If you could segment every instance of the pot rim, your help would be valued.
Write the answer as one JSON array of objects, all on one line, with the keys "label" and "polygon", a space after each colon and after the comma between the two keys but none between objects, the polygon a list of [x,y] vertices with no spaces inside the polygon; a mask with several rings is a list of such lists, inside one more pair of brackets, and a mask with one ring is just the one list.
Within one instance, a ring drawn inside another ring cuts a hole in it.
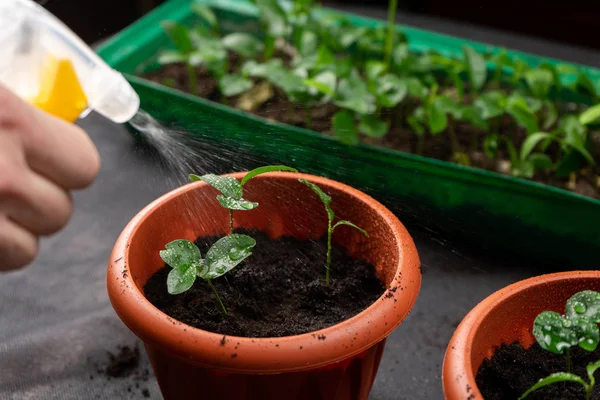
[{"label": "pot rim", "polygon": [[[384,300],[387,290],[371,305],[363,311],[340,323],[324,329],[299,335],[274,338],[253,338],[228,336],[199,329],[175,320],[152,305],[138,288],[126,267],[128,263],[129,245],[139,226],[149,215],[170,199],[209,185],[201,181],[187,184],[165,194],[141,210],[126,226],[115,243],[108,266],[107,277],[107,287],[110,301],[121,320],[139,337],[145,342],[193,363],[230,371],[258,373],[271,373],[292,372],[322,367],[358,355],[387,337],[398,326],[411,310],[417,298],[421,283],[420,262],[413,240],[404,226],[387,208],[371,197],[347,185],[322,177],[299,173],[274,172],[258,176],[254,179],[270,179],[274,178],[297,182],[298,178],[304,178],[320,186],[347,193],[378,213],[392,230],[398,250],[398,267],[389,287],[400,286],[413,288],[394,292],[397,301]],[[246,172],[239,172],[225,175],[241,179]],[[277,357],[264,355],[276,351]]]},{"label": "pot rim", "polygon": [[[493,293],[476,305],[463,319],[455,331],[447,347],[442,368],[442,382],[445,397],[450,400],[466,398],[468,395],[470,400],[484,399],[476,384],[471,355],[473,339],[483,320],[501,304],[522,292],[536,286],[545,285],[552,282],[565,281],[582,278],[600,279],[600,271],[588,270],[576,270],[545,274],[522,280],[509,285]],[[470,392],[465,389],[470,386]]]}]

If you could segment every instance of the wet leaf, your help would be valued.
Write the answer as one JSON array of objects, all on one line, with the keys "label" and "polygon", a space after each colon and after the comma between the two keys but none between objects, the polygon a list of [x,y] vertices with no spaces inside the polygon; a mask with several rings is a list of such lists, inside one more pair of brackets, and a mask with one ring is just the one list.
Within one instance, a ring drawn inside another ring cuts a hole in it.
[{"label": "wet leaf", "polygon": [[261,174],[272,172],[281,171],[293,172],[295,173],[299,171],[294,168],[282,165],[271,165],[267,166],[259,167],[250,171],[242,178],[241,183],[242,186],[250,180],[255,177]]},{"label": "wet leaf", "polygon": [[332,198],[323,191],[320,187],[315,184],[304,179],[300,178],[298,181],[306,185],[310,188],[316,193],[323,203],[326,209],[329,221],[333,221],[334,213],[330,206]]},{"label": "wet leaf", "polygon": [[184,26],[174,21],[164,21],[160,23],[162,28],[180,53],[187,54],[191,53],[194,49],[190,38],[188,29]]},{"label": "wet leaf", "polygon": [[226,48],[246,58],[253,58],[258,56],[262,52],[264,47],[263,43],[253,36],[249,34],[236,32],[237,33],[232,33],[222,38],[222,42],[225,47]]},{"label": "wet leaf", "polygon": [[590,382],[592,386],[596,383],[595,382],[594,374],[597,369],[600,368],[600,360],[595,362],[591,363],[586,366],[586,369]]},{"label": "wet leaf", "polygon": [[363,229],[351,222],[346,220],[340,220],[342,221],[338,221],[334,226],[333,224],[332,230],[333,230],[339,226],[344,225],[346,225],[354,228],[358,230],[366,236],[368,237],[369,236],[366,230]]},{"label": "wet leaf", "polygon": [[583,349],[590,352],[596,350],[600,339],[600,332],[597,323],[591,322],[587,318],[583,317],[573,321],[576,325],[575,330],[579,339],[578,345]]},{"label": "wet leaf", "polygon": [[578,383],[587,388],[587,384],[582,378],[577,375],[569,373],[561,372],[557,372],[559,373],[554,373],[545,378],[540,380],[523,394],[518,400],[523,400],[530,394],[536,390],[549,385],[560,382],[574,382]]},{"label": "wet leaf", "polygon": [[249,236],[240,234],[231,234],[220,239],[212,245],[208,251],[204,262],[205,266],[205,270],[201,277],[207,280],[211,280],[221,276],[237,266],[245,259],[252,254],[251,249],[256,245],[256,241]]},{"label": "wet leaf", "polygon": [[254,84],[251,80],[244,77],[240,75],[228,74],[219,79],[219,88],[222,94],[227,97],[234,96],[242,93],[252,88]]},{"label": "wet leaf", "polygon": [[172,295],[176,295],[184,292],[191,288],[196,278],[197,269],[195,264],[184,264],[172,269],[169,273],[167,277],[167,287],[168,293]]},{"label": "wet leaf", "polygon": [[353,112],[352,114],[350,111],[339,111],[333,116],[332,121],[332,125],[334,136],[343,143],[347,145],[357,145],[359,142],[358,132],[355,124]]},{"label": "wet leaf", "polygon": [[573,319],[583,317],[588,318],[591,322],[600,323],[600,293],[592,290],[586,290],[577,293],[570,298],[566,303],[565,310],[565,315],[569,318]]},{"label": "wet leaf", "polygon": [[160,250],[159,254],[163,261],[173,268],[176,268],[182,265],[190,265],[201,261],[201,255],[200,251],[196,245],[190,241],[186,240],[175,240],[165,245],[165,250]]},{"label": "wet leaf", "polygon": [[216,16],[210,7],[197,3],[193,3],[191,6],[192,11],[198,16],[212,28],[214,29],[218,27],[218,21]]},{"label": "wet leaf", "polygon": [[222,195],[217,195],[217,199],[222,206],[227,209],[234,210],[251,210],[258,207],[259,203],[249,201],[243,198],[237,199],[230,197],[226,197]]},{"label": "wet leaf", "polygon": [[487,76],[487,72],[485,60],[482,55],[469,46],[463,46],[463,52],[465,59],[465,63],[467,72],[472,86],[472,90],[480,90],[484,85],[486,81]]},{"label": "wet leaf", "polygon": [[533,333],[538,344],[544,349],[556,354],[563,354],[564,350],[578,344],[579,339],[571,321],[562,317],[560,314],[550,311],[546,311],[539,314],[534,321]]},{"label": "wet leaf", "polygon": [[195,181],[201,180],[207,183],[211,186],[220,191],[222,195],[226,197],[230,197],[234,199],[241,199],[243,195],[243,191],[242,186],[235,178],[227,176],[228,177],[224,177],[212,174],[208,174],[200,176],[192,174],[188,177]]},{"label": "wet leaf", "polygon": [[386,135],[389,129],[389,125],[387,122],[380,119],[376,116],[372,114],[368,114],[361,117],[359,124],[359,131],[364,134],[370,137],[377,138],[382,137]]}]

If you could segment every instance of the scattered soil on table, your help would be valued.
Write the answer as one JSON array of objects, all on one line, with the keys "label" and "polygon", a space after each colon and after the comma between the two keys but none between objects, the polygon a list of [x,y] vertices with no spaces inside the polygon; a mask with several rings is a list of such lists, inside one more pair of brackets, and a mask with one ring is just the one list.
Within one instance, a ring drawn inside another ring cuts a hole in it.
[{"label": "scattered soil on table", "polygon": [[148,368],[141,368],[140,359],[140,351],[137,344],[134,346],[119,346],[115,353],[107,351],[107,362],[100,364],[96,364],[96,369],[97,375],[92,374],[89,378],[93,380],[97,377],[101,377],[108,380],[117,379],[123,379],[128,378],[133,382],[126,387],[126,392],[131,393],[135,390],[140,392],[144,398],[150,398],[150,393],[148,389],[144,384],[150,380],[150,372]]},{"label": "scattered soil on table", "polygon": [[[502,345],[490,360],[484,360],[476,376],[476,383],[483,396],[487,400],[517,399],[527,390],[541,379],[555,372],[566,372],[566,356],[554,354],[542,349],[537,343],[530,348],[526,350],[517,342],[507,345]],[[580,384],[568,382],[566,383],[556,383],[537,390],[528,396],[527,400],[585,399],[585,391]],[[578,348],[571,348],[571,358],[572,372],[582,377],[588,383],[586,367],[590,362],[594,362],[600,359],[600,349],[593,352],[588,352]],[[600,399],[600,385],[596,385],[590,398],[596,400]]]},{"label": "scattered soil on table", "polygon": [[[453,153],[447,132],[436,135],[427,134],[420,152],[417,137],[409,126],[397,116],[403,114],[403,110],[412,110],[415,105],[405,102],[396,109],[382,110],[382,116],[390,120],[390,130],[384,138],[375,138],[361,137],[362,142],[373,145],[410,153],[419,153],[424,156],[447,161],[453,161]],[[273,87],[274,93],[270,99],[250,111],[256,115],[288,124],[309,129],[328,135],[332,135],[331,119],[340,108],[329,103],[310,108],[297,105],[289,100],[283,91]],[[457,123],[455,129],[455,134],[460,150],[468,155],[470,166],[505,174],[509,173],[508,155],[504,149],[499,150],[497,159],[490,159],[483,151],[484,132],[469,124]],[[576,181],[569,183],[568,178],[558,178],[548,173],[538,172],[533,180],[537,182],[569,190],[593,198],[600,198],[600,192],[596,180],[600,172],[600,164],[592,170],[577,174]],[[189,93],[188,70],[184,64],[171,64],[163,66],[160,70],[142,75],[147,79]],[[212,101],[235,107],[240,96],[226,98],[220,94],[217,82],[210,74],[208,69],[199,67],[197,71],[197,88],[194,94]],[[520,147],[526,136],[525,131],[519,127],[506,115],[498,124],[498,134],[509,137]],[[596,159],[600,157],[600,138],[591,134],[592,154]],[[230,55],[230,72],[238,70],[239,61],[234,55]],[[553,150],[551,145],[549,150],[551,155]],[[558,151],[558,147],[554,146],[554,151]]]},{"label": "scattered soil on table", "polygon": [[[262,232],[238,230],[237,232],[250,234],[257,242],[251,256],[224,276],[212,281],[228,312],[228,316],[222,313],[208,284],[199,278],[191,289],[179,295],[171,295],[167,293],[166,279],[171,268],[166,265],[151,277],[144,287],[145,295],[152,304],[176,320],[201,329],[225,335],[249,337],[282,337],[314,331],[334,325],[355,315],[365,309],[380,297],[385,289],[377,277],[373,266],[364,261],[351,258],[340,247],[334,246],[332,251],[331,284],[328,288],[324,282],[326,251],[326,240],[304,241],[289,237],[283,237],[273,240]],[[220,236],[199,238],[195,241],[203,255]],[[396,301],[393,297],[384,301]],[[318,340],[327,340],[325,336]]]}]

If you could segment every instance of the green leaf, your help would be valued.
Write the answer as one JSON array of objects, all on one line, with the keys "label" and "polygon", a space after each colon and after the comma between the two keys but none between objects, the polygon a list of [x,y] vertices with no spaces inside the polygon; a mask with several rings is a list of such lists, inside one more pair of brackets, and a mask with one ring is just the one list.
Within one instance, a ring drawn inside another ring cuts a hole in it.
[{"label": "green leaf", "polygon": [[408,92],[407,83],[406,81],[393,74],[387,74],[377,80],[376,98],[380,105],[387,108],[392,108],[397,106],[406,96]]},{"label": "green leaf", "polygon": [[186,240],[175,240],[165,245],[165,250],[160,250],[159,254],[163,261],[173,268],[176,268],[183,265],[189,265],[200,262],[202,260],[200,251],[196,245],[190,241]]},{"label": "green leaf", "polygon": [[427,106],[427,112],[428,116],[427,123],[431,134],[437,134],[445,130],[448,124],[448,119],[445,110],[441,108],[439,104],[434,103]]},{"label": "green leaf", "polygon": [[211,280],[223,275],[235,267],[252,254],[251,249],[256,245],[256,241],[249,236],[240,234],[231,234],[220,239],[211,246],[206,255],[205,262],[205,271],[201,277],[206,280]]},{"label": "green leaf", "polygon": [[541,98],[546,97],[550,90],[553,85],[554,78],[552,73],[546,69],[536,68],[535,69],[531,69],[525,72],[525,79],[531,91],[536,97]]},{"label": "green leaf", "polygon": [[338,107],[348,109],[356,112],[360,114],[368,114],[375,111],[375,97],[369,93],[366,83],[355,70],[349,77],[341,79],[339,82],[335,100],[335,103]]},{"label": "green leaf", "polygon": [[595,351],[597,347],[600,340],[600,331],[597,323],[590,322],[587,318],[583,317],[572,321],[575,325],[575,330],[580,342],[577,344],[583,349],[590,352]]},{"label": "green leaf", "polygon": [[282,165],[272,165],[268,166],[259,167],[250,171],[242,178],[241,183],[242,186],[250,180],[256,176],[266,173],[278,171],[282,171],[293,172],[295,173],[299,171],[294,168]]},{"label": "green leaf", "polygon": [[483,145],[483,149],[485,153],[488,157],[493,159],[496,157],[498,149],[499,149],[499,143],[498,136],[496,135],[489,135],[484,138]]},{"label": "green leaf", "polygon": [[336,228],[341,225],[345,225],[350,226],[358,230],[362,233],[367,237],[369,236],[366,230],[363,229],[359,227],[353,223],[349,221],[345,220],[340,220],[342,221],[338,221],[332,228],[332,232]]},{"label": "green leaf", "polygon": [[600,360],[595,362],[591,363],[586,366],[586,370],[590,381],[590,386],[594,386],[595,385],[595,381],[594,374],[597,369],[600,368]]},{"label": "green leaf", "polygon": [[480,109],[482,113],[482,117],[485,119],[489,119],[493,118],[498,117],[504,114],[507,101],[506,95],[499,91],[490,91],[483,94],[477,98],[474,102],[474,106]]},{"label": "green leaf", "polygon": [[254,84],[251,80],[244,77],[240,75],[228,74],[219,79],[219,88],[222,94],[227,97],[234,96],[242,93],[252,88]]},{"label": "green leaf", "polygon": [[425,133],[425,129],[418,118],[413,115],[412,115],[407,118],[407,122],[412,129],[415,134],[419,136],[423,136]]},{"label": "green leaf", "polygon": [[237,33],[232,33],[222,38],[222,42],[225,47],[226,48],[246,58],[255,58],[262,52],[264,47],[263,43],[253,36],[249,34],[236,32]]},{"label": "green leaf", "polygon": [[537,119],[535,115],[527,103],[525,99],[517,95],[512,95],[508,100],[506,111],[514,118],[518,125],[522,127],[526,130],[528,134],[538,131]]},{"label": "green leaf", "polygon": [[526,71],[528,70],[529,66],[527,63],[522,60],[518,58],[515,58],[513,64],[513,71],[512,78],[513,84],[515,84],[520,80],[522,79]]},{"label": "green leaf", "polygon": [[335,94],[337,81],[337,77],[333,72],[329,71],[325,71],[318,74],[311,79],[304,79],[304,84],[329,97],[333,97]]},{"label": "green leaf", "polygon": [[213,40],[206,40],[197,49],[191,52],[188,60],[189,64],[194,66],[205,65],[210,69],[224,70],[227,53],[221,42]]},{"label": "green leaf", "polygon": [[354,119],[353,113],[349,111],[339,111],[332,117],[332,125],[334,136],[343,143],[347,145],[357,145],[359,142],[358,132],[355,124]]},{"label": "green leaf", "polygon": [[568,64],[558,64],[556,67],[557,71],[562,74],[571,75],[577,74],[579,72],[577,68],[572,65]]},{"label": "green leaf", "polygon": [[458,120],[467,122],[475,126],[487,131],[489,128],[488,123],[483,119],[481,110],[473,106],[459,106],[457,112],[456,110],[454,114],[456,119]]},{"label": "green leaf", "polygon": [[242,186],[235,178],[227,176],[228,177],[224,177],[212,174],[207,174],[199,177],[196,175],[191,174],[189,179],[196,180],[201,180],[207,183],[211,186],[218,190],[226,197],[230,197],[234,199],[241,199],[243,195],[243,191]]},{"label": "green leaf", "polygon": [[421,99],[427,97],[429,91],[427,87],[417,78],[411,77],[406,80],[407,88],[409,94],[414,97]]},{"label": "green leaf", "polygon": [[550,100],[546,100],[544,103],[545,107],[545,117],[544,121],[543,126],[544,129],[548,129],[552,127],[556,122],[558,119],[558,112],[555,105]]},{"label": "green leaf", "polygon": [[197,269],[196,264],[184,264],[172,269],[169,273],[167,277],[167,285],[168,293],[172,295],[176,295],[184,292],[191,288],[196,279],[197,273]]},{"label": "green leaf", "polygon": [[534,149],[541,141],[551,137],[550,133],[541,132],[537,132],[539,133],[534,133],[528,136],[523,143],[521,147],[521,151],[520,156],[521,160],[526,160],[529,155]]},{"label": "green leaf", "polygon": [[577,171],[585,165],[585,160],[581,154],[575,149],[567,146],[567,149],[557,163],[554,173],[556,177],[563,178],[569,176],[570,173]]},{"label": "green leaf", "polygon": [[267,29],[268,33],[276,37],[280,37],[286,35],[288,30],[287,18],[284,10],[280,6],[277,0],[254,0],[257,7],[260,13],[260,20]]},{"label": "green leaf", "polygon": [[600,293],[592,290],[584,290],[573,295],[566,303],[565,310],[565,314],[568,318],[573,319],[584,317],[597,324],[600,323]]},{"label": "green leaf", "polygon": [[303,30],[299,37],[299,41],[296,45],[301,55],[306,56],[313,54],[317,51],[318,45],[318,36],[313,32],[309,30]]},{"label": "green leaf", "polygon": [[217,199],[222,206],[227,209],[234,210],[251,210],[258,207],[259,203],[249,201],[243,198],[237,199],[230,197],[226,197],[222,195],[217,195]]},{"label": "green leaf", "polygon": [[598,95],[598,91],[594,82],[593,82],[585,71],[579,71],[578,78],[576,84],[577,89],[582,91],[590,96],[595,99]]},{"label": "green leaf", "polygon": [[181,63],[187,61],[187,56],[179,51],[175,50],[165,50],[167,51],[162,51],[159,55],[157,60],[159,64],[163,65],[177,63]]},{"label": "green leaf", "polygon": [[553,165],[552,159],[548,155],[540,153],[533,153],[527,158],[527,162],[531,163],[533,167],[534,171],[537,170],[545,170],[550,169]]},{"label": "green leaf", "polygon": [[558,313],[550,311],[544,311],[537,316],[534,323],[533,333],[540,347],[553,353],[558,354],[563,354],[564,350],[578,344],[579,340],[577,333],[573,328],[573,323],[569,320],[564,318]]},{"label": "green leaf", "polygon": [[193,3],[191,7],[192,11],[197,15],[213,29],[218,27],[218,21],[216,16],[210,7],[197,3]]},{"label": "green leaf", "polygon": [[381,77],[386,72],[387,68],[386,64],[380,61],[374,60],[368,60],[365,65],[365,75],[369,81],[374,81]]},{"label": "green leaf", "polygon": [[368,114],[362,116],[360,120],[359,127],[359,131],[364,134],[370,137],[377,138],[382,137],[386,135],[389,129],[389,124],[372,114]]},{"label": "green leaf", "polygon": [[168,36],[179,51],[184,54],[190,54],[194,49],[190,38],[188,29],[184,26],[174,21],[164,21],[160,23],[162,28]]},{"label": "green leaf", "polygon": [[565,134],[564,145],[573,148],[584,157],[585,157],[590,164],[595,164],[593,157],[586,148],[587,138],[587,128],[580,123],[579,119],[569,114],[562,119],[559,129]]},{"label": "green leaf", "polygon": [[600,104],[597,104],[587,109],[582,113],[580,114],[579,119],[579,120],[582,125],[588,125],[597,122],[600,118]]},{"label": "green leaf", "polygon": [[334,213],[330,206],[332,198],[328,195],[317,185],[302,178],[298,181],[306,185],[310,188],[316,193],[323,203],[326,209],[329,221],[333,221]]},{"label": "green leaf", "polygon": [[484,85],[486,81],[487,73],[486,65],[485,60],[482,55],[481,55],[471,47],[464,45],[463,48],[463,52],[465,59],[466,69],[472,86],[472,90],[480,90]]},{"label": "green leaf", "polygon": [[399,66],[402,66],[408,58],[409,57],[409,53],[408,44],[404,43],[401,43],[396,46],[395,47],[392,54],[393,63]]},{"label": "green leaf", "polygon": [[575,382],[580,384],[587,389],[587,384],[582,378],[577,375],[569,373],[561,372],[557,372],[559,373],[554,373],[545,378],[540,380],[523,394],[519,399],[520,400],[524,399],[530,394],[536,390],[549,385],[560,382]]}]

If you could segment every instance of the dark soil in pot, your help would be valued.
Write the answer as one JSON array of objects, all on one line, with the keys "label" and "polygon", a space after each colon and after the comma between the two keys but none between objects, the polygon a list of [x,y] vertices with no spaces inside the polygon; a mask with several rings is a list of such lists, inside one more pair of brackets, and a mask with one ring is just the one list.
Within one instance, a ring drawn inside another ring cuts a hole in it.
[{"label": "dark soil in pot", "polygon": [[[319,105],[310,109],[297,105],[290,101],[282,91],[274,88],[272,95],[268,101],[258,103],[254,109],[244,110],[265,118],[331,135],[332,131],[331,119],[340,108],[330,103]],[[390,130],[384,138],[370,138],[362,135],[361,140],[365,143],[442,160],[453,161],[453,152],[446,132],[434,136],[429,134],[422,145],[418,143],[417,137],[409,126],[398,120],[394,115],[407,112],[400,109],[382,110],[384,118],[391,120]],[[500,149],[497,160],[488,158],[482,149],[485,133],[479,129],[469,125],[460,123],[455,126],[455,133],[460,151],[468,155],[470,166],[505,174],[509,173],[508,154]],[[569,183],[567,178],[558,178],[549,173],[538,171],[533,180],[545,184],[562,188],[593,198],[600,198],[600,191],[596,188],[595,175],[600,173],[598,166],[594,171],[583,170],[574,182]],[[164,65],[160,70],[151,72],[143,75],[146,79],[172,87],[185,92],[190,92],[188,82],[188,71],[186,66],[182,64]],[[194,94],[212,101],[238,108],[240,96],[225,97],[220,94],[217,82],[205,68],[197,68],[197,87]],[[526,137],[525,131],[506,117],[497,121],[498,133],[514,139],[520,145]],[[230,54],[230,72],[236,71],[239,61],[235,55]],[[405,104],[400,104],[405,109],[412,109]]]},{"label": "dark soil in pot", "polygon": [[[501,345],[490,360],[485,359],[478,371],[476,378],[477,386],[486,400],[518,399],[522,394],[541,379],[555,372],[566,372],[566,356],[554,354],[542,349],[537,343],[526,350],[517,342],[508,345]],[[567,399],[584,400],[585,392],[582,386],[576,383],[569,382],[567,383],[556,383],[537,390],[528,396],[527,400],[550,400]],[[571,372],[581,376],[587,383],[588,379],[586,369],[587,365],[600,359],[600,349],[593,352],[587,352],[577,347],[571,349]],[[596,385],[592,393],[591,399],[600,399],[600,385]]]},{"label": "dark soil in pot", "polygon": [[[319,330],[334,325],[359,313],[373,303],[384,293],[385,289],[377,277],[373,266],[364,261],[351,258],[339,247],[333,246],[331,270],[331,285],[327,287],[324,280],[326,252],[326,241],[301,240],[291,237],[283,237],[273,240],[262,232],[238,230],[252,236],[257,242],[250,257],[223,277],[215,279],[213,283],[228,311],[228,315],[222,314],[209,285],[199,278],[190,290],[179,295],[171,295],[167,292],[166,279],[171,268],[166,265],[152,276],[144,287],[145,295],[152,304],[171,317],[186,324],[208,331],[225,335],[249,337],[278,337],[295,335]],[[203,255],[220,236],[198,238],[196,242]],[[382,301],[396,301],[394,293],[398,288],[392,288]]]}]

